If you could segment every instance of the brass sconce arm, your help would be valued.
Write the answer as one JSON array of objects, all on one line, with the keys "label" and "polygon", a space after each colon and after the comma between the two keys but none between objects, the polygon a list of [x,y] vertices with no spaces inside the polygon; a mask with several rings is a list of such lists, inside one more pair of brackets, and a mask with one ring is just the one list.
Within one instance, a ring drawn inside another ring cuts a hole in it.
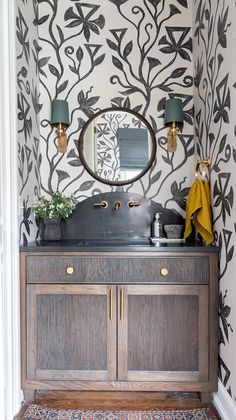
[{"label": "brass sconce arm", "polygon": [[59,153],[64,153],[67,151],[67,147],[68,141],[67,135],[65,131],[66,126],[64,124],[60,123],[56,124],[55,125],[56,130],[56,134],[58,141],[57,148]]},{"label": "brass sconce arm", "polygon": [[167,100],[166,99],[165,108],[165,124],[170,127],[169,128],[167,135],[167,151],[172,153],[176,151],[177,147],[177,143],[176,139],[179,132],[179,125],[183,125],[183,105],[181,100],[177,98],[171,98]]},{"label": "brass sconce arm", "polygon": [[167,135],[167,148],[168,152],[175,152],[177,148],[177,136],[179,132],[179,128],[176,124],[175,122],[172,122]]},{"label": "brass sconce arm", "polygon": [[57,145],[58,152],[63,153],[67,152],[67,146],[68,142],[67,135],[65,131],[66,129],[69,125],[69,112],[68,105],[67,101],[58,99],[53,101],[52,100],[51,111],[51,122],[52,126],[56,128],[56,135],[58,140]]}]

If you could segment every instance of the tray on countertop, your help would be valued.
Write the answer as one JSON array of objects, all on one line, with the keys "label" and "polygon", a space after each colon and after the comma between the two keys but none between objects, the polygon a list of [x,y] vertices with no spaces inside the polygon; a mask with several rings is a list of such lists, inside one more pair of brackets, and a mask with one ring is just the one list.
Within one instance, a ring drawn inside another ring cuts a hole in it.
[{"label": "tray on countertop", "polygon": [[183,243],[187,240],[183,238],[176,239],[178,238],[171,239],[173,238],[170,239],[168,238],[160,238],[150,237],[150,241],[154,244],[165,243]]}]

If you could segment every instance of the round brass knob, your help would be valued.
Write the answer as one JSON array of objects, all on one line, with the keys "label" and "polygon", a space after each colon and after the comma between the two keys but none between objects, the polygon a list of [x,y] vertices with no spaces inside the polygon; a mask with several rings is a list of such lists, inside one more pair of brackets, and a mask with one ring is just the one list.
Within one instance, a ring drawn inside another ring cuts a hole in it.
[{"label": "round brass knob", "polygon": [[168,274],[168,269],[165,267],[160,270],[162,276],[167,276]]},{"label": "round brass knob", "polygon": [[74,270],[74,268],[70,266],[68,268],[67,266],[66,273],[69,275],[73,274]]}]

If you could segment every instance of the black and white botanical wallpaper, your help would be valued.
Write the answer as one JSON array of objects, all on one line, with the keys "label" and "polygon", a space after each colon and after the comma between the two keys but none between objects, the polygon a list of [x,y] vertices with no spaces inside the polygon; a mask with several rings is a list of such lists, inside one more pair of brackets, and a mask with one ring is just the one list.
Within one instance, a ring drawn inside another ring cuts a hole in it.
[{"label": "black and white botanical wallpaper", "polygon": [[[141,194],[158,202],[163,206],[184,214],[186,197],[194,171],[193,110],[192,19],[192,1],[182,0],[143,0],[138,2],[133,0],[78,1],[74,0],[42,0],[38,1],[26,0],[17,0],[21,21],[18,38],[19,50],[23,53],[19,60],[19,66],[34,73],[35,78],[23,71],[21,75],[22,82],[19,89],[27,100],[22,114],[19,109],[20,126],[24,133],[21,139],[21,147],[30,149],[30,162],[19,153],[19,167],[28,165],[28,171],[24,172],[21,195],[27,202],[28,209],[32,204],[34,195],[41,194],[50,195],[57,189],[66,194],[74,193],[78,202],[100,192],[111,191],[115,188],[100,183],[91,177],[82,166],[79,157],[77,147],[80,131],[85,123],[95,112],[108,107],[121,107],[136,111],[145,117],[154,129],[157,142],[157,153],[155,163],[144,177],[132,184],[126,185],[123,190]],[[174,96],[182,99],[184,110],[184,128],[178,139],[178,148],[175,154],[167,152],[166,141],[167,130],[163,120],[165,100]],[[64,155],[57,153],[55,131],[50,124],[50,114],[51,102],[55,98],[68,100],[71,123],[67,131],[69,142],[68,151]],[[30,94],[25,91],[24,84],[27,80],[30,85]],[[32,126],[35,120],[39,121],[38,130]],[[28,239],[32,238],[31,225],[29,225]],[[39,91],[36,81],[38,77]],[[30,17],[28,10],[32,12]]]},{"label": "black and white botanical wallpaper", "polygon": [[229,0],[194,0],[194,24],[193,31],[194,77],[195,131],[198,155],[202,158],[210,157],[211,161],[209,176],[211,185],[214,231],[215,238],[219,247],[220,259],[219,287],[220,291],[219,308],[220,323],[219,328],[219,346],[220,350],[219,363],[219,377],[234,401],[236,401],[236,361],[235,357],[236,341],[236,286],[235,279],[236,257],[235,251],[236,239],[235,181],[236,173],[236,135],[235,112],[236,101],[235,44],[235,33],[236,3]]},{"label": "black and white botanical wallpaper", "polygon": [[[16,0],[18,10],[16,25],[17,49],[19,184],[19,194],[23,208],[20,217],[20,230],[22,243],[34,239],[37,231],[31,209],[33,201],[39,194],[50,195],[57,189],[66,194],[74,193],[79,202],[92,195],[118,188],[99,183],[86,172],[80,161],[77,148],[79,136],[83,126],[94,113],[108,107],[122,107],[127,110],[131,109],[143,115],[151,125],[156,135],[157,151],[155,163],[142,179],[121,188],[125,191],[132,191],[154,200],[163,206],[184,214],[186,197],[194,176],[194,137],[195,133],[197,155],[202,158],[210,158],[209,178],[211,186],[214,229],[215,238],[220,250],[220,269],[219,282],[220,290],[219,311],[220,321],[219,340],[220,346],[219,377],[234,401],[236,397],[236,367],[235,363],[236,335],[235,237],[236,229],[235,207],[236,147],[236,126],[233,112],[236,104],[236,85],[234,31],[233,25],[236,17],[236,2],[229,0],[110,0],[96,1],[62,0]],[[178,138],[177,152],[173,154],[166,151],[167,133],[163,120],[165,100],[174,96],[183,100],[184,114],[184,127]],[[52,99],[66,99],[69,104],[71,123],[67,131],[69,141],[67,154],[58,154],[56,146],[55,130],[50,126],[50,109]],[[195,108],[195,118],[193,124],[193,101]]]},{"label": "black and white botanical wallpaper", "polygon": [[27,243],[30,236],[33,238],[37,230],[35,227],[34,217],[31,213],[31,206],[34,200],[34,197],[38,195],[41,187],[40,174],[40,127],[39,114],[41,106],[39,104],[39,93],[38,60],[38,28],[35,24],[35,20],[37,13],[37,4],[35,0],[23,0],[17,2],[16,32],[17,46],[17,95],[18,117],[18,169],[20,212],[20,235],[22,243]]}]

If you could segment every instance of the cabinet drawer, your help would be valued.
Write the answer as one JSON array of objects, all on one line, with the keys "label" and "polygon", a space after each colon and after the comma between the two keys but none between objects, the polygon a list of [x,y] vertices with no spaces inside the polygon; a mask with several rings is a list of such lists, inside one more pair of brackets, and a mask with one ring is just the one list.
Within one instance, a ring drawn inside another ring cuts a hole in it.
[{"label": "cabinet drawer", "polygon": [[29,283],[124,283],[153,283],[204,284],[208,283],[209,273],[209,257],[201,255],[189,256],[158,257],[148,256],[87,256],[39,255],[28,255],[26,258],[26,281]]}]

